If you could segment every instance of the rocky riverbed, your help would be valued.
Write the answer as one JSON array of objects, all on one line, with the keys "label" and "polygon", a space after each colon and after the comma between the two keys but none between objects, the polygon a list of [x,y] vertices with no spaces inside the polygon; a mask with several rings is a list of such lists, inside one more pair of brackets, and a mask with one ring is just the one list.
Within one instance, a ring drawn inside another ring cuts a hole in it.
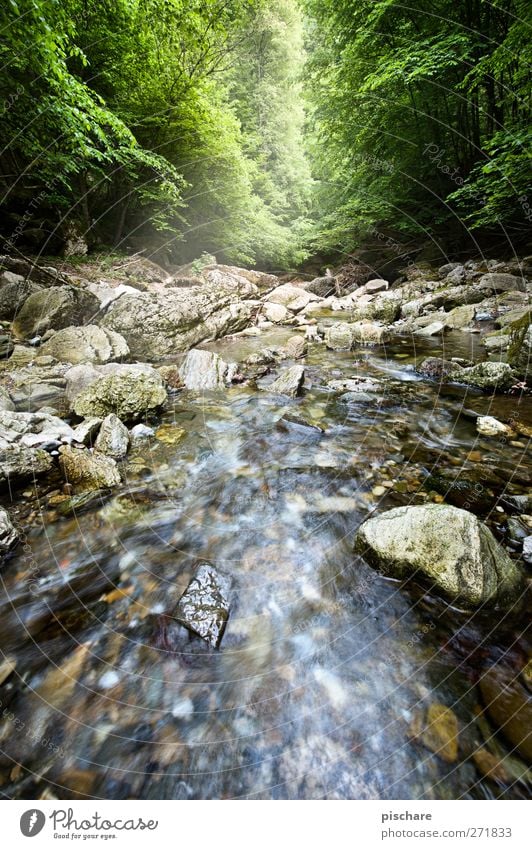
[{"label": "rocky riverbed", "polygon": [[0,784],[11,798],[522,798],[529,793],[531,667],[526,600],[532,554],[531,409],[527,380],[532,338],[528,260],[407,267],[396,280],[370,279],[355,288],[330,275],[307,282],[218,265],[172,276],[146,260],[106,272],[92,264],[58,267],[4,256],[0,273],[0,482],[1,615],[0,620]]}]

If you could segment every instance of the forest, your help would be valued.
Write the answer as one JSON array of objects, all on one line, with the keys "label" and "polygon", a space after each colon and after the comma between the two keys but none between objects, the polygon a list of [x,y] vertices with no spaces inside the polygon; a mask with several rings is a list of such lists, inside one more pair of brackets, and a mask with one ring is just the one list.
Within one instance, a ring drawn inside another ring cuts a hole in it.
[{"label": "forest", "polygon": [[392,0],[112,0],[6,0],[0,12],[2,75],[0,85],[1,126],[2,238],[53,255],[70,226],[82,232],[89,247],[129,251],[148,247],[167,263],[178,265],[207,253],[226,261],[277,269],[295,268],[314,254],[337,257],[356,249],[375,228],[415,240],[443,240],[449,254],[472,242],[523,244],[530,226],[530,4],[525,0],[466,0],[458,4],[440,0],[405,5]]}]

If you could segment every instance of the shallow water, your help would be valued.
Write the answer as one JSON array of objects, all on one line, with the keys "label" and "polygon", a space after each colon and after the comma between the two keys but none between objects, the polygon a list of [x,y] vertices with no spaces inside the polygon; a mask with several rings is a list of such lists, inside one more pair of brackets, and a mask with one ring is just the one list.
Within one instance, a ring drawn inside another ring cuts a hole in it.
[{"label": "shallow water", "polygon": [[[529,791],[521,760],[514,755],[506,763],[511,776],[504,782],[483,777],[470,755],[480,746],[502,757],[514,747],[480,712],[479,676],[492,666],[515,677],[526,662],[525,616],[481,612],[475,616],[450,609],[444,602],[379,576],[351,552],[355,530],[370,512],[434,498],[422,485],[427,474],[446,471],[484,483],[489,499],[477,509],[502,539],[505,516],[495,509],[499,496],[529,491],[531,467],[524,438],[509,446],[478,437],[471,411],[531,422],[530,401],[514,395],[494,398],[457,386],[440,387],[420,379],[413,366],[427,355],[443,353],[441,341],[398,338],[384,348],[338,353],[312,343],[306,362],[306,390],[303,398],[283,401],[260,389],[243,386],[207,395],[176,393],[158,437],[137,443],[122,467],[124,486],[72,518],[58,516],[43,490],[28,488],[14,510],[30,549],[20,549],[1,574],[0,633],[2,651],[17,666],[0,688],[0,787],[5,796],[19,798],[384,798],[522,798]],[[209,561],[232,579],[230,619],[219,651],[191,636],[172,616],[198,562]],[[460,729],[458,754],[446,760],[436,755],[419,735],[419,723],[434,703],[451,707]],[[236,362],[264,346],[281,346],[293,331],[277,329],[257,337],[239,337],[205,346]],[[385,381],[381,392],[346,406],[326,388],[327,379],[369,375]],[[477,336],[461,333],[445,337],[444,356],[482,357]],[[280,417],[295,412],[325,430],[278,427]]]}]

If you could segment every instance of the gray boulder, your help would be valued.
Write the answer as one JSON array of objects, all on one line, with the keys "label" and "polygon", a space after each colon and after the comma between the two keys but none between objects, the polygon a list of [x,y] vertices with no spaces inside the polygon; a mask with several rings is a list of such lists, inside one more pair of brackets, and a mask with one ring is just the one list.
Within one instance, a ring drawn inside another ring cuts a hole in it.
[{"label": "gray boulder", "polygon": [[22,276],[9,271],[4,271],[0,276],[0,320],[7,321],[12,321],[20,310],[27,298],[31,295],[41,291],[42,287],[30,280],[27,280]]},{"label": "gray boulder", "polygon": [[58,330],[73,325],[81,324],[96,314],[99,308],[99,301],[91,292],[72,286],[58,286],[32,293],[25,301],[20,311],[13,322],[13,334],[20,339],[30,339],[36,336],[41,336],[50,329]]},{"label": "gray boulder", "polygon": [[500,293],[510,291],[526,291],[525,279],[510,274],[502,273],[486,273],[479,279],[478,286],[483,290],[488,290],[494,293]]},{"label": "gray boulder", "polygon": [[48,452],[38,448],[28,448],[16,443],[9,443],[4,447],[0,447],[0,485],[12,485],[47,473],[53,466],[53,459]]},{"label": "gray boulder", "polygon": [[326,328],[324,340],[327,348],[338,351],[343,350],[350,350],[353,344],[353,338],[352,325],[346,322],[338,322]]},{"label": "gray boulder", "polygon": [[0,415],[0,446],[5,448],[10,444],[18,444],[27,448],[46,448],[52,450],[62,443],[73,441],[74,433],[71,427],[59,418],[45,413],[40,413],[2,411]]},{"label": "gray boulder", "polygon": [[516,383],[516,375],[507,363],[497,362],[484,362],[468,368],[463,368],[455,379],[462,383],[482,389],[486,390],[495,389],[502,391],[509,389]]},{"label": "gray boulder", "polygon": [[111,303],[101,325],[118,333],[125,338],[132,356],[139,359],[158,360],[181,351],[186,351],[203,341],[213,339],[242,330],[250,323],[253,313],[253,304],[243,299],[253,298],[258,292],[257,287],[243,278],[231,279],[230,284],[222,275],[218,286],[211,281],[206,282],[205,286],[184,290],[175,289],[161,293],[141,293],[137,296],[124,295]]},{"label": "gray boulder", "polygon": [[76,493],[108,488],[120,484],[121,478],[115,461],[111,458],[98,453],[93,453],[86,449],[73,448],[72,446],[62,446],[60,450],[59,464],[67,482],[72,484]]},{"label": "gray boulder", "polygon": [[532,323],[529,323],[531,316],[527,312],[527,315],[513,325],[510,334],[508,354],[508,362],[520,375],[527,376],[532,368]]},{"label": "gray boulder", "polygon": [[122,460],[126,455],[129,447],[130,439],[129,431],[116,415],[110,413],[102,422],[94,445],[95,451],[105,455],[117,461]]},{"label": "gray boulder", "polygon": [[224,389],[230,381],[231,376],[230,371],[235,371],[216,353],[198,349],[194,349],[188,352],[179,372],[181,380],[187,389],[195,391],[212,390]]},{"label": "gray boulder", "polygon": [[94,416],[104,418],[112,412],[124,421],[135,421],[160,408],[168,398],[161,376],[154,370],[152,374],[128,369],[108,374],[93,382],[76,396],[72,403],[72,410],[80,417]]},{"label": "gray boulder", "polygon": [[459,607],[474,608],[487,604],[510,605],[518,598],[523,588],[523,574],[484,524],[468,512],[449,505],[432,504],[421,506],[409,506],[396,508],[366,521],[359,530],[355,542],[356,551],[383,574],[402,580],[414,579]]},{"label": "gray boulder", "polygon": [[299,394],[304,382],[305,373],[303,367],[297,365],[283,370],[275,381],[264,387],[264,389],[273,394],[284,395],[291,397],[295,397]]},{"label": "gray boulder", "polygon": [[10,395],[7,390],[0,386],[0,411],[13,411],[16,409],[13,401]]},{"label": "gray boulder", "polygon": [[43,355],[49,355],[60,361],[74,364],[87,363],[103,364],[125,358],[129,355],[129,348],[124,338],[119,334],[111,330],[93,325],[87,325],[78,327],[74,326],[65,328],[56,332],[51,338],[42,345],[40,350]]}]

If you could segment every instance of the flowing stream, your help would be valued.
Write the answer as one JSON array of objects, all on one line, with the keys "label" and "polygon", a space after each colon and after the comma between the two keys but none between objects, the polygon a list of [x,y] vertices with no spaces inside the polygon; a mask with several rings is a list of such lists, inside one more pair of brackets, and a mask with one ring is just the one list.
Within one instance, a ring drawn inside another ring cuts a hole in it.
[{"label": "flowing stream", "polygon": [[[457,386],[442,386],[419,379],[414,364],[430,354],[481,359],[476,335],[455,333],[435,341],[399,337],[383,348],[334,353],[313,342],[305,362],[307,391],[296,400],[269,395],[265,376],[256,387],[241,385],[216,394],[175,393],[152,438],[137,441],[122,466],[124,485],[72,515],[61,516],[50,497],[59,484],[27,486],[10,509],[27,539],[1,573],[0,645],[13,670],[0,687],[0,784],[3,795],[18,798],[185,798],[332,799],[521,798],[529,792],[526,772],[508,734],[502,734],[482,711],[478,677],[492,667],[515,678],[528,659],[522,615],[480,611],[476,616],[449,608],[443,601],[379,576],[352,552],[354,533],[370,512],[439,498],[424,482],[428,474],[450,473],[483,494],[476,510],[501,540],[507,530],[496,499],[529,491],[530,467],[525,438],[506,444],[477,436],[474,413],[530,421],[530,402],[515,395],[492,397]],[[231,615],[219,650],[213,649],[178,624],[172,615],[198,563],[207,561],[231,578]],[[434,703],[450,707],[459,727],[459,751],[440,757],[419,731],[421,718]],[[285,328],[204,345],[232,362],[262,348],[281,345],[294,332]],[[359,375],[382,380],[381,391],[344,402],[326,386],[328,380]],[[505,758],[506,780],[489,777],[472,756],[479,748]],[[314,427],[280,418],[297,414]]]}]

